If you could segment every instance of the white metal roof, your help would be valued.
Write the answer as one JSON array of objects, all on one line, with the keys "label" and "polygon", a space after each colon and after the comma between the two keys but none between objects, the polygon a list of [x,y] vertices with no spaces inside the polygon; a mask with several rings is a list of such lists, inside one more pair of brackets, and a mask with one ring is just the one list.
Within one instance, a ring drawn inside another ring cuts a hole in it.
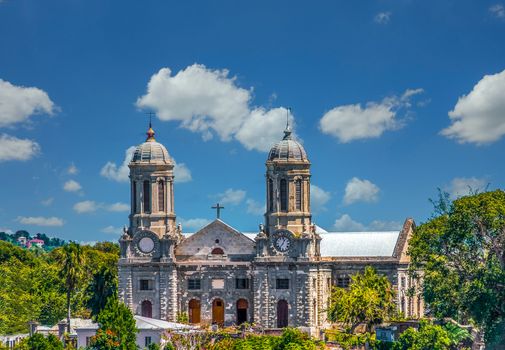
[{"label": "white metal roof", "polygon": [[334,232],[324,233],[320,235],[322,239],[321,244],[321,256],[332,257],[362,257],[366,256],[373,257],[392,257],[400,231],[387,231],[385,232]]}]

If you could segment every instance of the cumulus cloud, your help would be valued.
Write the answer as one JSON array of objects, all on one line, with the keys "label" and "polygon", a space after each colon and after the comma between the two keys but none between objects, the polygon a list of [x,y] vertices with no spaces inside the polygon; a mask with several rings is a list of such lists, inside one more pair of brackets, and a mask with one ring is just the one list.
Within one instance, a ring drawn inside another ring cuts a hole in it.
[{"label": "cumulus cloud", "polygon": [[185,163],[177,163],[173,158],[174,164],[174,182],[177,183],[183,183],[192,181],[192,177],[190,169],[187,167]]},{"label": "cumulus cloud", "polygon": [[0,128],[18,123],[29,121],[30,116],[44,113],[52,115],[55,109],[55,105],[50,99],[46,92],[36,87],[30,87],[16,86],[4,80],[0,79]]},{"label": "cumulus cloud", "polygon": [[123,230],[121,227],[115,227],[111,225],[108,226],[101,229],[102,234],[103,233],[109,234],[113,234],[117,235],[122,234]]},{"label": "cumulus cloud", "polygon": [[49,226],[57,227],[62,226],[64,225],[64,221],[60,218],[54,217],[44,217],[40,216],[36,217],[29,217],[19,216],[16,220],[20,223],[25,225],[44,226],[51,227]]},{"label": "cumulus cloud", "polygon": [[378,12],[374,17],[374,22],[378,23],[379,24],[388,24],[391,18],[391,12]]},{"label": "cumulus cloud", "polygon": [[317,186],[313,184],[311,184],[310,192],[311,202],[311,206],[313,211],[324,210],[326,210],[325,205],[329,200],[330,200],[331,196],[330,192],[328,192]]},{"label": "cumulus cloud", "polygon": [[25,161],[30,159],[37,155],[40,151],[40,147],[38,143],[34,141],[27,139],[20,139],[3,133],[0,137],[0,162],[14,160]]},{"label": "cumulus cloud", "polygon": [[187,229],[194,231],[195,231],[205,226],[211,222],[210,220],[203,218],[196,218],[188,219],[186,220],[181,218],[180,222],[182,226],[184,231],[187,232]]},{"label": "cumulus cloud", "polygon": [[218,194],[218,200],[220,204],[224,204],[237,205],[241,203],[245,198],[246,194],[246,191],[240,189],[236,190],[230,188],[225,191],[225,192]]},{"label": "cumulus cloud", "polygon": [[98,210],[99,206],[96,202],[88,200],[84,201],[83,201],[76,203],[73,207],[74,211],[75,211],[80,214],[85,213],[89,213],[94,212]]},{"label": "cumulus cloud", "polygon": [[266,209],[265,205],[264,204],[259,202],[252,199],[247,199],[246,201],[247,209],[247,213],[254,215],[262,215],[265,213]]},{"label": "cumulus cloud", "polygon": [[342,143],[347,143],[355,140],[380,137],[385,131],[401,129],[405,122],[397,117],[401,109],[407,109],[411,107],[410,101],[412,97],[423,92],[423,89],[407,89],[400,97],[396,96],[391,96],[384,99],[380,102],[367,102],[364,107],[360,104],[354,104],[338,106],[325,113],[319,122],[319,128],[324,133],[335,137]]},{"label": "cumulus cloud", "polygon": [[368,180],[364,180],[354,177],[347,183],[345,190],[344,201],[345,204],[351,204],[357,202],[374,202],[378,200],[378,195],[380,190],[379,187]]},{"label": "cumulus cloud", "polygon": [[77,202],[73,207],[74,211],[80,214],[96,212],[98,210],[106,210],[112,212],[126,212],[130,210],[130,206],[126,203],[118,202],[112,204],[100,203],[90,200],[84,200],[86,201]]},{"label": "cumulus cloud", "polygon": [[110,205],[106,206],[107,210],[113,212],[127,212],[130,210],[130,206],[129,205],[125,203],[118,202]]},{"label": "cumulus cloud", "polygon": [[452,199],[454,199],[471,194],[477,192],[482,192],[486,190],[488,183],[485,179],[473,177],[467,178],[459,177],[461,178],[454,178],[451,183],[446,189],[450,195]]},{"label": "cumulus cloud", "polygon": [[63,189],[68,192],[76,192],[81,190],[82,188],[82,187],[77,181],[73,180],[69,180],[64,183]]},{"label": "cumulus cloud", "polygon": [[402,229],[402,224],[397,221],[389,221],[373,220],[370,224],[366,225],[352,219],[350,215],[346,214],[342,214],[340,218],[336,219],[333,227],[336,231],[343,232],[371,231],[398,231]]},{"label": "cumulus cloud", "polygon": [[501,19],[505,19],[505,8],[503,4],[497,3],[499,4],[497,4],[490,6],[489,10],[492,15],[496,17]]},{"label": "cumulus cloud", "polygon": [[502,72],[491,75],[486,75],[475,85],[470,93],[459,98],[453,110],[449,112],[449,116],[452,123],[448,128],[442,130],[441,134],[449,138],[455,139],[460,143],[488,144],[499,140],[505,133],[505,100],[504,96],[505,86],[505,69]]},{"label": "cumulus cloud", "polygon": [[362,224],[358,222],[353,220],[348,214],[343,214],[340,218],[336,219],[334,224],[333,226],[336,231],[364,231],[366,227]]},{"label": "cumulus cloud", "polygon": [[105,164],[100,171],[100,175],[108,179],[119,182],[129,182],[129,170],[128,165],[132,158],[135,150],[135,146],[130,146],[125,152],[125,157],[122,164],[118,166],[116,163],[110,161]]},{"label": "cumulus cloud", "polygon": [[271,145],[281,138],[285,123],[287,110],[283,108],[268,109],[251,106],[252,94],[252,89],[245,89],[238,86],[236,77],[231,77],[228,70],[213,70],[199,64],[194,64],[172,75],[170,68],[163,68],[153,75],[148,84],[146,94],[138,98],[136,103],[139,108],[154,110],[160,120],[179,122],[180,126],[194,132],[200,133],[205,141],[216,135],[223,141],[228,141],[235,139],[244,145],[248,150],[268,151]]}]

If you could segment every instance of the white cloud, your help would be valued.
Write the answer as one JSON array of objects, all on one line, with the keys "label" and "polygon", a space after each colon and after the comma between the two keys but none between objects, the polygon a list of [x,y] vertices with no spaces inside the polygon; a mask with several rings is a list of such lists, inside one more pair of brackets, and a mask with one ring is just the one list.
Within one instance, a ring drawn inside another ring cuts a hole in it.
[{"label": "white cloud", "polygon": [[187,167],[185,163],[177,163],[173,158],[174,164],[174,182],[177,183],[183,183],[187,182],[192,181],[192,177],[190,169]]},{"label": "white cloud", "polygon": [[68,192],[76,192],[81,190],[82,188],[80,184],[77,181],[73,180],[69,180],[64,183],[63,189]]},{"label": "white cloud", "polygon": [[36,217],[27,217],[19,216],[16,220],[20,223],[25,225],[46,226],[63,226],[65,222],[61,219],[56,217],[41,217],[43,216]]},{"label": "white cloud", "polygon": [[180,222],[182,226],[184,232],[189,232],[185,229],[190,229],[190,231],[195,231],[205,226],[211,222],[210,220],[203,218],[198,218],[188,219],[186,220],[181,218]]},{"label": "white cloud", "polygon": [[311,202],[311,207],[313,211],[321,210],[325,210],[325,204],[330,200],[331,196],[330,192],[328,192],[317,186],[313,184],[311,184],[310,192]]},{"label": "white cloud", "polygon": [[0,137],[0,162],[14,160],[26,161],[32,158],[40,152],[40,147],[38,143],[34,141],[27,139],[20,139],[3,133]]},{"label": "white cloud", "polygon": [[336,219],[333,228],[337,231],[343,232],[372,231],[398,231],[402,229],[402,224],[397,221],[386,221],[376,220],[372,221],[369,225],[365,225],[352,219],[348,214],[343,214],[340,218]]},{"label": "white cloud", "polygon": [[125,203],[118,202],[107,206],[107,210],[113,212],[127,212],[130,210],[130,206],[129,205]]},{"label": "white cloud", "polygon": [[423,89],[408,89],[400,97],[394,96],[388,97],[379,103],[375,102],[367,102],[363,108],[361,104],[355,104],[338,106],[325,113],[319,122],[320,130],[324,133],[335,137],[342,143],[347,143],[355,140],[380,137],[385,131],[392,130],[396,130],[404,126],[404,121],[398,119],[398,111],[403,108],[406,109],[411,107],[410,99],[414,96],[423,92]]},{"label": "white cloud", "polygon": [[67,169],[67,173],[71,175],[76,175],[78,172],[78,168],[73,164],[75,163],[71,163],[71,164]]},{"label": "white cloud", "polygon": [[376,14],[374,18],[374,21],[379,24],[388,24],[391,18],[391,12],[380,12]]},{"label": "white cloud", "polygon": [[475,192],[482,192],[486,190],[488,183],[485,179],[479,178],[472,177],[468,178],[454,178],[451,183],[447,190],[450,195],[452,199],[454,199],[471,194]]},{"label": "white cloud", "polygon": [[13,124],[27,121],[31,115],[46,113],[52,115],[55,109],[54,103],[50,99],[47,93],[40,89],[33,87],[16,86],[4,80],[0,79],[0,127],[5,127]]},{"label": "white cloud", "polygon": [[282,108],[269,109],[251,106],[252,94],[252,89],[248,90],[238,86],[236,77],[230,77],[228,69],[216,70],[209,69],[203,65],[194,64],[172,75],[170,68],[163,68],[151,77],[147,87],[147,93],[138,98],[136,105],[140,108],[151,109],[155,111],[159,119],[165,121],[178,121],[182,127],[201,134],[205,141],[216,135],[223,141],[230,141],[234,138],[250,150],[268,151],[272,144],[281,138],[285,125],[286,109]]},{"label": "white cloud", "polygon": [[364,231],[365,227],[364,225],[360,223],[355,221],[347,214],[343,214],[340,218],[336,219],[334,224],[333,226],[336,231]]},{"label": "white cloud", "polygon": [[247,209],[247,213],[254,215],[262,215],[265,213],[266,209],[265,205],[264,204],[259,202],[252,199],[247,199],[246,201]]},{"label": "white cloud", "polygon": [[460,143],[467,143],[484,144],[491,143],[500,139],[505,133],[505,99],[504,95],[505,87],[505,69],[501,72],[493,75],[486,75],[475,85],[470,93],[459,98],[453,110],[448,113],[452,123],[449,127],[441,131],[442,135],[456,140]]},{"label": "white cloud", "polygon": [[505,8],[503,4],[497,3],[499,4],[492,5],[489,9],[490,13],[494,16],[501,19],[505,19]]},{"label": "white cloud", "polygon": [[379,187],[368,180],[362,180],[354,176],[347,184],[345,189],[344,202],[346,204],[351,204],[357,202],[374,202],[378,200],[378,195],[380,190]]},{"label": "white cloud", "polygon": [[9,234],[13,234],[14,232],[10,229],[9,228],[1,227],[0,230],[0,232],[3,232]]},{"label": "white cloud", "polygon": [[136,147],[132,146],[125,151],[125,157],[122,164],[118,167],[116,163],[110,161],[105,164],[100,171],[100,175],[111,180],[119,182],[129,182],[129,170],[128,165],[132,158]]},{"label": "white cloud", "polygon": [[100,205],[93,201],[87,200],[86,201],[82,201],[77,203],[73,206],[74,211],[75,211],[80,214],[83,213],[89,213],[94,212],[99,209]]},{"label": "white cloud", "polygon": [[235,190],[231,188],[230,188],[225,191],[225,192],[218,195],[220,204],[225,204],[236,205],[242,202],[244,199],[246,195],[246,191],[242,190]]},{"label": "white cloud", "polygon": [[41,204],[44,206],[48,206],[52,205],[53,201],[54,203],[54,198],[52,197],[50,197],[46,199],[41,201]]},{"label": "white cloud", "polygon": [[121,227],[115,227],[111,225],[108,226],[101,229],[102,234],[103,233],[109,234],[113,234],[117,235],[122,234],[123,230]]}]

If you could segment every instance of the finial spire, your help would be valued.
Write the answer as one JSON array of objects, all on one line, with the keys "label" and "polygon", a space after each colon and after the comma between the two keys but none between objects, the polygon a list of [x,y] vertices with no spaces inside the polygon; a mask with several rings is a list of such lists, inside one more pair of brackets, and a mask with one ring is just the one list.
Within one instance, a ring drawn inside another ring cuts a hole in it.
[{"label": "finial spire", "polygon": [[284,140],[291,139],[291,128],[289,124],[289,115],[291,111],[291,109],[292,108],[288,107],[286,109],[286,128],[284,132]]},{"label": "finial spire", "polygon": [[149,112],[145,114],[148,114],[149,116],[149,127],[147,133],[146,132],[147,137],[146,142],[154,142],[156,141],[154,137],[155,133],[153,129],[152,128],[152,115],[156,114],[152,112]]}]

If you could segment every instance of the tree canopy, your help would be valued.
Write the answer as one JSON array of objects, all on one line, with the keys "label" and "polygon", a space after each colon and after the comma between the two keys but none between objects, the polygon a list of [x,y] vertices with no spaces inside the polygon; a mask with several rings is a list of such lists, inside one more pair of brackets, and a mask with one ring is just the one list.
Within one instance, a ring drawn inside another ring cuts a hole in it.
[{"label": "tree canopy", "polygon": [[328,314],[328,319],[333,322],[342,322],[348,329],[348,331],[352,333],[358,325],[364,323],[367,327],[367,331],[371,331],[373,326],[381,323],[394,315],[396,311],[395,298],[395,294],[391,285],[387,277],[377,274],[374,268],[368,266],[363,273],[357,273],[351,277],[351,283],[348,289],[336,287],[332,292]]},{"label": "tree canopy", "polygon": [[416,228],[410,243],[409,254],[412,260],[411,268],[413,274],[421,269],[423,274],[423,290],[424,298],[432,314],[437,317],[452,317],[461,321],[475,323],[484,330],[485,338],[488,345],[505,342],[505,192],[500,190],[463,197],[451,202],[446,194],[441,194],[439,199],[435,203],[435,214],[429,221]]}]

